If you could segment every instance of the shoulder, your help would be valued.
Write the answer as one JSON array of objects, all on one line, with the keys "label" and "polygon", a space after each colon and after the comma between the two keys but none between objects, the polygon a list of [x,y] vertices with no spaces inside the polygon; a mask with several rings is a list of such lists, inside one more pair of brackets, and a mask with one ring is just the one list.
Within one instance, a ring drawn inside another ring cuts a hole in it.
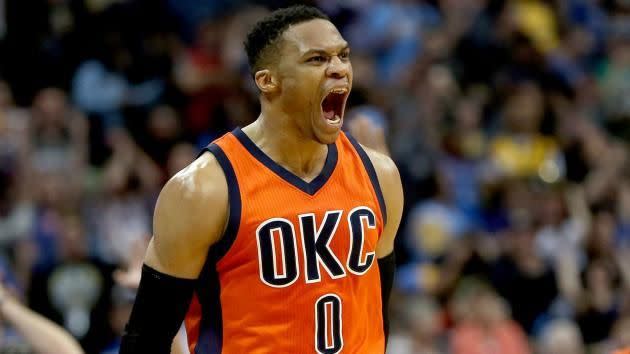
[{"label": "shoulder", "polygon": [[387,148],[380,149],[372,144],[369,147],[364,144],[365,141],[369,141],[370,137],[366,137],[360,140],[348,133],[344,133],[345,139],[352,145],[354,150],[360,155],[364,163],[367,163],[365,156],[369,159],[369,163],[373,166],[378,179],[381,184],[390,182],[395,183],[400,181],[400,177],[397,166],[387,153]]},{"label": "shoulder", "polygon": [[376,250],[377,254],[379,258],[389,255],[393,251],[394,245],[394,241],[401,220],[404,202],[404,196],[399,172],[393,160],[387,155],[369,148],[363,147],[373,166],[382,192],[385,205],[387,212],[387,218],[386,225]]},{"label": "shoulder", "polygon": [[166,183],[159,195],[154,214],[153,223],[153,238],[149,244],[145,258],[145,263],[160,272],[181,278],[194,279],[198,277],[206,260],[209,248],[220,239],[227,222],[228,212],[228,200],[227,183],[220,166],[213,155],[205,153],[192,163],[174,176]]},{"label": "shoulder", "polygon": [[[389,156],[385,154],[366,147],[362,146],[369,158],[372,164],[377,175],[382,188],[384,189],[388,187],[388,185],[400,185],[400,175],[397,167],[394,161]],[[385,193],[385,190],[382,191]]]},{"label": "shoulder", "polygon": [[174,237],[188,236],[191,241],[207,242],[211,244],[217,241],[226,223],[228,210],[228,188],[225,175],[215,156],[210,153],[205,153],[185,168],[176,174],[166,183],[161,192],[157,202],[154,219],[154,228],[158,234],[162,231],[167,235],[173,234]]}]

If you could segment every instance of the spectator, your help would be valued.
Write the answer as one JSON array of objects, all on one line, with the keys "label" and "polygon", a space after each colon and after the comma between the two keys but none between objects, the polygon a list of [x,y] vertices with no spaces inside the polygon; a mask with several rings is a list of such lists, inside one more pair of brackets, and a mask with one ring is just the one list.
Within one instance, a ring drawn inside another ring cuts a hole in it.
[{"label": "spectator", "polygon": [[97,352],[112,336],[111,330],[108,325],[107,316],[110,303],[109,295],[113,284],[112,275],[113,267],[90,256],[84,227],[80,218],[76,215],[71,214],[62,216],[61,225],[59,257],[57,261],[44,267],[39,267],[34,270],[28,292],[29,306],[34,310],[62,325],[75,337],[80,340],[83,347],[88,352]]},{"label": "spectator", "polygon": [[443,329],[441,323],[439,306],[435,301],[428,297],[411,297],[407,298],[402,298],[396,305],[396,310],[402,312],[404,328],[399,333],[393,332],[389,340],[388,347],[388,352],[400,354],[410,354],[415,353],[432,354],[436,354],[445,352],[445,343],[441,342],[441,337]]},{"label": "spectator", "polygon": [[126,253],[131,249],[131,245],[140,237],[147,237],[151,231],[151,223],[150,210],[156,197],[157,189],[162,178],[159,168],[138,146],[129,134],[123,130],[116,130],[112,135],[113,154],[106,164],[103,177],[102,193],[99,199],[91,201],[92,206],[90,215],[97,235],[96,244],[98,254],[103,259],[112,264],[117,264],[127,257]]},{"label": "spectator", "polygon": [[512,309],[514,318],[528,334],[533,334],[543,322],[558,294],[558,284],[554,272],[541,256],[536,253],[534,242],[534,231],[531,219],[527,220],[525,215],[521,225],[516,225],[514,230],[504,237],[509,237],[506,255],[495,265],[493,279],[499,293],[505,298]]},{"label": "spectator", "polygon": [[484,353],[521,354],[531,353],[525,334],[517,324],[509,318],[508,306],[495,294],[487,289],[474,289],[468,294],[455,301],[462,301],[456,306],[467,309],[468,314],[460,317],[450,342],[451,352],[455,354],[479,354]]},{"label": "spectator", "polygon": [[27,178],[28,174],[28,156],[30,149],[30,141],[29,137],[30,123],[28,112],[15,106],[10,88],[6,82],[0,80],[0,244],[6,247],[15,240],[26,238],[32,230],[35,214],[35,207],[28,197]]},{"label": "spectator", "polygon": [[556,182],[563,177],[563,161],[558,148],[557,142],[552,138],[540,134],[540,127],[543,116],[544,98],[539,87],[533,83],[525,83],[517,87],[515,92],[507,98],[502,111],[502,121],[504,130],[491,141],[490,156],[494,166],[500,176],[513,177],[529,177],[538,176],[547,182]]}]

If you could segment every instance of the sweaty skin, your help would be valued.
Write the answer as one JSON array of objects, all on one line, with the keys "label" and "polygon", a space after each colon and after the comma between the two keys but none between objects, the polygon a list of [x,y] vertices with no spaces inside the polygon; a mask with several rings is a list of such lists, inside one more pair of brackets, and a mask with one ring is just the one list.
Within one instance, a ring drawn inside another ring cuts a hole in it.
[{"label": "sweaty skin", "polygon": [[161,192],[156,205],[153,221],[154,235],[149,244],[145,258],[145,264],[163,273],[182,278],[191,279],[197,279],[204,264],[209,247],[220,239],[227,222],[228,206],[227,183],[222,171],[213,155],[206,153],[200,157],[190,165],[171,178],[164,187]]}]

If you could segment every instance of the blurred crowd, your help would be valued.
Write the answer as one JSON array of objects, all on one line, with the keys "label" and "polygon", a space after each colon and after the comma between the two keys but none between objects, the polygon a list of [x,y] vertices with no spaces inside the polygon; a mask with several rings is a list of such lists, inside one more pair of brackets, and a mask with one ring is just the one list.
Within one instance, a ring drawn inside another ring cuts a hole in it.
[{"label": "blurred crowd", "polygon": [[[392,328],[388,351],[394,354],[607,354],[630,343],[630,0],[317,0],[299,2],[316,5],[330,16],[351,45],[355,81],[346,116],[346,128],[364,144],[389,153],[398,164],[405,189],[405,211],[397,242],[398,269],[392,303]],[[199,150],[217,136],[255,120],[259,109],[242,42],[251,25],[270,10],[296,2],[279,0],[0,0],[0,275],[4,287],[28,307],[64,327],[88,353],[117,353],[119,338],[133,302],[139,264],[151,233],[153,207],[163,182],[194,159]],[[38,352],[7,322],[0,331],[0,347],[19,353]]]}]

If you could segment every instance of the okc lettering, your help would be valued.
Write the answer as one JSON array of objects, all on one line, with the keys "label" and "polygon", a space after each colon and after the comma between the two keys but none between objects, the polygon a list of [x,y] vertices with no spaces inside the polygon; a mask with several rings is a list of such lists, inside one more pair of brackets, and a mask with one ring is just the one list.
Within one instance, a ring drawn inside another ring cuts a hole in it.
[{"label": "okc lettering", "polygon": [[[369,270],[374,261],[375,252],[364,252],[365,228],[376,229],[376,219],[375,214],[369,207],[361,206],[351,210],[346,218],[350,236],[350,248],[344,265],[329,247],[343,218],[343,210],[327,211],[322,220],[316,220],[316,216],[312,213],[302,214],[298,216],[302,244],[303,270],[306,283],[315,283],[321,281],[322,269],[328,273],[331,278],[336,279],[345,277],[348,271],[356,275],[363,275]],[[295,226],[291,221],[283,218],[272,218],[264,222],[257,228],[256,235],[258,249],[259,271],[261,281],[269,286],[279,288],[290,286],[299,278],[300,272]],[[282,267],[278,267],[278,259],[280,259]]]}]

